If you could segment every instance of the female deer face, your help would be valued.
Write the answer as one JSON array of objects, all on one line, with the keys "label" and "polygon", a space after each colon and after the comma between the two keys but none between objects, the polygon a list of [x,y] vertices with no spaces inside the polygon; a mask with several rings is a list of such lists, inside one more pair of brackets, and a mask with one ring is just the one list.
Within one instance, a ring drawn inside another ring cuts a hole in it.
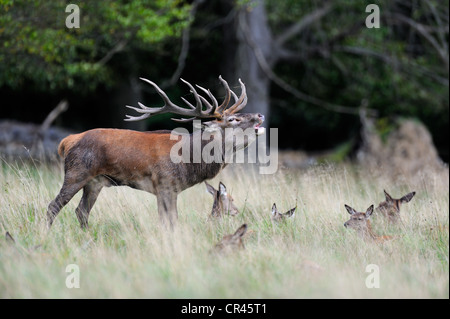
[{"label": "female deer face", "polygon": [[247,224],[244,224],[238,228],[234,234],[232,234],[224,236],[222,240],[214,247],[214,251],[220,253],[227,252],[231,252],[239,249],[243,249],[244,247],[243,238],[245,234],[247,231]]},{"label": "female deer face", "polygon": [[345,207],[351,216],[349,220],[343,224],[347,228],[351,228],[359,232],[369,230],[367,229],[371,226],[368,225],[368,221],[373,212],[374,206],[372,205],[369,207],[365,213],[359,212],[358,212],[346,204]]},{"label": "female deer face", "polygon": [[380,213],[389,218],[390,221],[394,222],[398,222],[400,219],[400,208],[403,203],[407,203],[408,202],[415,196],[415,192],[412,192],[407,194],[399,199],[396,199],[391,196],[385,191],[384,190],[386,200],[384,202],[380,203],[376,210],[380,212]]},{"label": "female deer face", "polygon": [[359,235],[365,239],[369,239],[374,241],[377,243],[383,243],[390,240],[396,238],[392,236],[379,236],[374,233],[371,226],[369,219],[373,213],[374,207],[372,204],[365,213],[355,211],[354,209],[346,205],[345,206],[351,217],[348,221],[343,224],[347,228],[351,228],[357,231]]},{"label": "female deer face", "polygon": [[212,186],[206,182],[205,182],[208,192],[214,197],[214,201],[211,215],[215,217],[219,217],[226,214],[233,216],[238,214],[239,212],[237,208],[234,204],[234,200],[231,195],[227,191],[226,186],[220,181],[218,191]]}]

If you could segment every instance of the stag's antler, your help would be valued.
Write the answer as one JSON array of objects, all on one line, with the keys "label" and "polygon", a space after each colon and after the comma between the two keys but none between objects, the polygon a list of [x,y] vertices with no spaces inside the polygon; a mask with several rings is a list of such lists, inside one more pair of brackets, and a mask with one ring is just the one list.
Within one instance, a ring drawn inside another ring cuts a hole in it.
[{"label": "stag's antler", "polygon": [[[213,118],[220,119],[225,115],[230,115],[238,112],[244,108],[247,102],[247,98],[245,86],[239,78],[239,82],[241,86],[241,94],[238,99],[236,95],[229,87],[227,82],[219,75],[219,79],[222,83],[226,91],[226,95],[224,100],[219,107],[217,100],[209,90],[197,85],[195,86],[207,94],[211,102],[202,96],[198,94],[194,87],[188,82],[182,79],[181,79],[189,88],[194,97],[196,104],[195,106],[182,97],[181,99],[187,104],[188,108],[185,108],[178,106],[171,101],[163,90],[158,87],[155,83],[147,79],[143,78],[140,79],[152,85],[165,102],[164,106],[160,107],[148,107],[139,102],[138,101],[139,108],[127,105],[125,106],[143,115],[139,116],[133,116],[127,115],[125,121],[138,121],[157,114],[170,113],[191,117],[178,119],[172,118],[172,120],[180,122],[186,122],[191,121],[197,118]],[[231,96],[233,96],[235,103],[229,107]],[[207,109],[203,109],[205,105]]]}]

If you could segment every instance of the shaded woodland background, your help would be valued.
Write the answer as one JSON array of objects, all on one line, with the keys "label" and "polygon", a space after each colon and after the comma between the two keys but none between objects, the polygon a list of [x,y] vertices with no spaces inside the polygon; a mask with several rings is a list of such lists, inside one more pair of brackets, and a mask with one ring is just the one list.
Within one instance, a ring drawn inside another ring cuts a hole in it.
[{"label": "shaded woodland background", "polygon": [[[149,106],[162,104],[159,96],[138,77],[145,77],[159,84],[175,102],[182,104],[180,97],[190,98],[189,89],[179,81],[179,77],[208,88],[219,98],[223,96],[218,76],[222,75],[239,93],[237,78],[241,78],[246,85],[249,99],[245,112],[261,112],[267,116],[266,127],[279,127],[279,144],[281,148],[317,152],[333,149],[338,158],[356,156],[365,135],[360,133],[367,123],[380,140],[385,141],[400,125],[402,119],[411,118],[424,124],[429,131],[441,159],[448,162],[449,98],[449,1],[399,0],[372,1],[346,0],[324,1],[302,0],[250,0],[86,1],[71,1],[80,7],[80,29],[67,29],[65,23],[68,14],[65,10],[70,1],[50,1],[0,0],[0,120],[3,130],[0,134],[0,144],[11,144],[9,138],[22,134],[14,128],[12,120],[39,125],[33,132],[58,139],[60,132],[51,130],[44,122],[51,111],[62,101],[67,101],[68,109],[55,118],[52,125],[76,132],[97,127],[131,128],[141,130],[170,129],[180,125],[169,120],[170,115],[163,115],[140,122],[124,122],[127,104],[136,106],[139,100]],[[369,13],[364,11],[370,2],[380,6],[380,29],[367,29],[365,22]]]}]

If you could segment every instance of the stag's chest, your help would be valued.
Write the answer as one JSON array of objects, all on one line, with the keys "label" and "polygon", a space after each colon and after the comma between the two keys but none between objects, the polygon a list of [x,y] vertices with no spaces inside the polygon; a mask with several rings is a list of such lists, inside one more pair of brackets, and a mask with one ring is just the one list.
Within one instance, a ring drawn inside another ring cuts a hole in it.
[{"label": "stag's chest", "polygon": [[184,164],[181,168],[179,173],[180,173],[179,179],[183,181],[184,186],[187,188],[213,178],[218,175],[220,171],[224,168],[226,164],[222,163],[190,163],[188,164]]}]

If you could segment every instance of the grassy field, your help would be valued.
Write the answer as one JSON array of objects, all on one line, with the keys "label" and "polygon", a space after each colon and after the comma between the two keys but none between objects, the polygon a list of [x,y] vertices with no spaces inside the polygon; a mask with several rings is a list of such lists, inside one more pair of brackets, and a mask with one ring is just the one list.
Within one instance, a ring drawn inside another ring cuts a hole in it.
[{"label": "grassy field", "polygon": [[[0,238],[0,298],[449,298],[449,191],[447,174],[425,175],[414,182],[403,179],[395,184],[387,179],[350,165],[324,165],[301,171],[280,170],[276,175],[261,176],[255,170],[236,165],[228,167],[211,182],[216,188],[219,181],[225,182],[241,212],[238,216],[213,220],[209,218],[213,199],[202,183],[183,192],[178,199],[179,223],[174,231],[168,232],[160,226],[154,195],[124,187],[104,188],[91,213],[89,230],[81,230],[74,212],[80,198],[80,193],[60,212],[50,232],[46,228],[46,207],[58,192],[63,178],[62,167],[2,164],[0,168],[0,229],[4,235],[7,230],[15,237],[16,245],[8,244],[2,234]],[[344,228],[343,223],[349,218],[344,203],[361,211],[384,200],[383,188],[397,198],[413,190],[418,192],[412,201],[402,207],[403,226],[386,225],[380,216],[373,216],[372,223],[377,234],[399,235],[398,239],[379,245],[361,240],[354,231]],[[244,222],[252,231],[245,239],[245,250],[225,256],[211,254],[210,249],[226,234],[234,232]],[[271,207],[274,201],[282,212],[298,204],[298,209],[294,218],[280,224],[272,224],[270,217]],[[366,272],[366,266],[376,264],[379,270],[379,288],[367,288],[366,281],[371,272]],[[72,273],[65,270],[71,263],[78,266],[80,287],[69,289],[65,281]]]}]

